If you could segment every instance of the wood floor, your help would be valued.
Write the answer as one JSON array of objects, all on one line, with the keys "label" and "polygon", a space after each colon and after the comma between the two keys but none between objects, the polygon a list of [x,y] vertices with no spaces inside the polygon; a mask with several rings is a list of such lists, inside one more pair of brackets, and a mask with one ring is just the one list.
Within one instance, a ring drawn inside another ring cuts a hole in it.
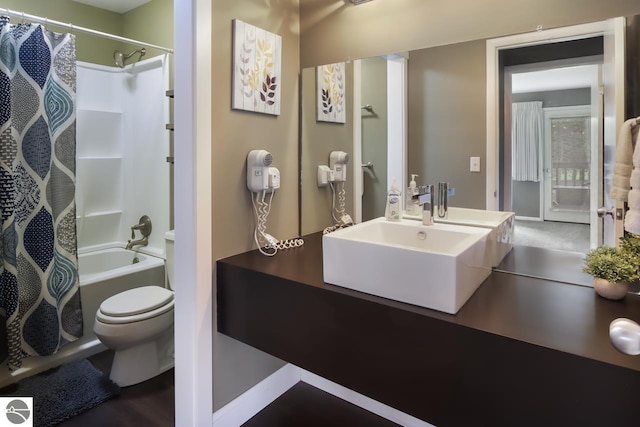
[{"label": "wood floor", "polygon": [[371,427],[390,427],[398,425],[345,401],[316,388],[303,382],[299,382],[243,425],[242,427]]},{"label": "wood floor", "polygon": [[[398,425],[305,383],[301,381],[244,424],[242,427],[389,427]],[[167,427],[175,425],[174,371],[173,369],[138,385],[122,388],[120,395],[57,425],[61,427]],[[91,357],[87,359],[98,369],[108,375],[113,358],[113,352],[109,350]]]},{"label": "wood floor", "polygon": [[[391,427],[396,424],[329,394],[301,381],[248,421],[242,427]],[[162,427],[175,426],[174,393],[174,371],[170,370],[159,376],[143,383],[122,389],[120,396],[109,400],[57,426],[61,427]],[[90,362],[98,369],[108,375],[113,357],[113,351],[107,351],[89,358]]]},{"label": "wood floor", "polygon": [[[175,422],[174,387],[174,370],[172,369],[152,379],[130,387],[122,388],[120,396],[109,400],[89,410],[57,425],[61,427],[135,427],[163,427],[174,426]],[[109,373],[113,355],[113,351],[107,351],[88,358],[90,362],[98,369],[107,374]]]}]

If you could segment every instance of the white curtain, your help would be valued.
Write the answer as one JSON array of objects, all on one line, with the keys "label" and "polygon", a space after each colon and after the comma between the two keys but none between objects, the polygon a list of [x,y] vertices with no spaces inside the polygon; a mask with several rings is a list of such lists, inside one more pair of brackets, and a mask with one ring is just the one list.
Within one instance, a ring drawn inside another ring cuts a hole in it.
[{"label": "white curtain", "polygon": [[540,182],[539,161],[539,156],[543,135],[543,115],[542,102],[538,101],[530,102],[512,103],[512,129],[511,133],[512,141],[512,179],[516,181],[531,181]]}]

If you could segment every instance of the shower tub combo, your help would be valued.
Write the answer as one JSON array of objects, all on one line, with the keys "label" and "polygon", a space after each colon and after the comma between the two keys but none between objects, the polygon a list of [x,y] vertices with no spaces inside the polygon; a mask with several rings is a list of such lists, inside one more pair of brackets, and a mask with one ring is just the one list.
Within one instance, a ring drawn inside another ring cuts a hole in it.
[{"label": "shower tub combo", "polygon": [[74,360],[82,359],[107,349],[98,339],[93,332],[93,326],[96,312],[103,300],[126,290],[148,285],[155,285],[164,286],[165,280],[165,272],[164,259],[138,252],[117,247],[79,253],[80,292],[83,314],[83,337],[78,340],[63,347],[57,354],[50,356],[31,357],[23,360],[23,366],[19,369],[12,372],[4,365],[0,367],[0,387],[17,382],[21,379],[33,375]]},{"label": "shower tub combo", "polygon": [[[153,284],[165,286],[164,233],[153,233],[149,236],[148,245],[136,252],[123,249],[130,233],[129,226],[136,223],[141,213],[150,215],[156,230],[169,230],[170,201],[168,187],[161,185],[149,187],[147,182],[170,183],[169,170],[165,161],[169,153],[169,135],[164,124],[170,122],[169,103],[165,93],[169,88],[168,55],[164,54],[128,65],[123,68],[104,66],[78,61],[76,104],[77,123],[76,204],[81,304],[83,311],[83,337],[64,346],[56,355],[24,358],[22,368],[12,372],[4,365],[0,365],[0,387],[70,361],[81,359],[106,349],[93,332],[95,316],[100,305],[105,299],[127,290]],[[144,157],[147,161],[144,168],[140,168],[139,159]]]}]

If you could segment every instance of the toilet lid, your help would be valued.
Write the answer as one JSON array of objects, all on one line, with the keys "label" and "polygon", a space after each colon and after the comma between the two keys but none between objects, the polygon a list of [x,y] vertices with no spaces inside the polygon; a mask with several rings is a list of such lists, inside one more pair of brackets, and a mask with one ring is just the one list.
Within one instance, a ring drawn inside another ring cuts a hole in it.
[{"label": "toilet lid", "polygon": [[115,295],[105,300],[100,306],[100,312],[106,316],[115,317],[124,317],[133,316],[152,311],[164,306],[173,301],[174,297],[174,293],[166,289],[159,286],[145,286],[143,287],[131,289]]}]

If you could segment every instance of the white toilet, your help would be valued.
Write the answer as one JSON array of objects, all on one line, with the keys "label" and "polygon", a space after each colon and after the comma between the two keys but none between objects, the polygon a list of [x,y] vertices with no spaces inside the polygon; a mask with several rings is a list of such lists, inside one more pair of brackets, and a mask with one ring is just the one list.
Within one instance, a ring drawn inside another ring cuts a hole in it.
[{"label": "white toilet", "polygon": [[174,363],[174,268],[174,230],[165,233],[166,247],[166,262],[167,288],[159,286],[146,286],[129,290],[115,295],[105,300],[97,312],[93,330],[103,344],[109,348],[115,350],[115,354],[109,378],[122,387],[133,385],[147,380],[173,367]]}]

